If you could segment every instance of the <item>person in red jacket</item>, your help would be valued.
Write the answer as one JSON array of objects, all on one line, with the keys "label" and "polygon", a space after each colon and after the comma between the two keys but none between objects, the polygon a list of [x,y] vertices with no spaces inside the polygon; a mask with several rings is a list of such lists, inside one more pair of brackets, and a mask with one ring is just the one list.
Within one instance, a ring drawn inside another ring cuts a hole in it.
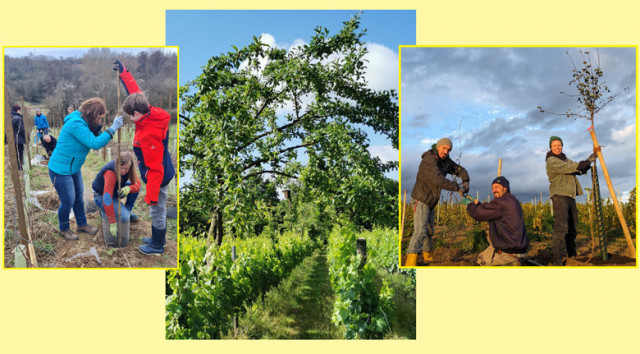
[{"label": "person in red jacket", "polygon": [[[110,225],[110,231],[113,236],[116,236],[117,227],[116,216],[120,213],[122,222],[134,222],[138,221],[138,217],[132,210],[136,200],[140,191],[141,184],[136,172],[134,164],[135,160],[134,154],[130,151],[124,151],[120,153],[120,165],[116,170],[116,161],[115,159],[107,163],[98,173],[92,184],[92,188],[94,192],[94,200],[97,206],[105,212]],[[122,198],[126,198],[126,202],[117,208],[114,203]],[[116,175],[120,175],[120,189],[118,189],[118,180]],[[105,242],[110,239],[105,235]],[[107,246],[115,246],[108,243]]]},{"label": "person in red jacket", "polygon": [[114,64],[114,69],[120,72],[119,76],[126,89],[128,96],[123,103],[122,110],[130,116],[136,127],[134,136],[133,149],[138,159],[138,165],[142,181],[146,184],[145,202],[150,205],[150,213],[152,220],[152,228],[151,237],[142,239],[144,244],[139,247],[140,252],[147,255],[160,255],[164,253],[164,246],[166,242],[166,203],[168,191],[168,185],[175,176],[175,171],[168,148],[170,114],[157,107],[150,105],[146,96],[141,90],[131,74],[120,61],[116,60]]}]

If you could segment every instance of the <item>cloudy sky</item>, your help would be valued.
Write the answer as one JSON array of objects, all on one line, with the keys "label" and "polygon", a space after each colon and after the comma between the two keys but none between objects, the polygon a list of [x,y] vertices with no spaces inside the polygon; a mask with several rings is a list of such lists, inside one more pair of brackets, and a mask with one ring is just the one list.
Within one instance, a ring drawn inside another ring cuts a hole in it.
[{"label": "cloudy sky", "polygon": [[[179,46],[180,86],[200,75],[209,58],[233,50],[232,45],[239,47],[251,44],[253,36],[262,37],[263,42],[275,46],[288,49],[306,43],[315,34],[314,27],[321,26],[328,28],[331,34],[337,33],[343,27],[342,23],[348,20],[360,10],[277,11],[267,10],[260,11],[228,10],[168,10],[166,14],[166,44]],[[367,44],[367,79],[370,87],[378,90],[393,89],[397,92],[399,79],[398,66],[399,59],[398,46],[405,44],[416,44],[416,19],[415,11],[395,10],[375,11],[365,10],[361,16],[361,28],[368,29],[363,39]],[[371,130],[367,130],[370,138],[370,152],[384,161],[397,160],[399,152],[391,147],[391,143],[384,137],[376,134]],[[398,170],[386,175],[398,181]],[[180,181],[188,181],[188,175]]]},{"label": "cloudy sky", "polygon": [[[4,54],[13,57],[20,57],[32,55],[39,55],[50,56],[55,58],[68,57],[81,57],[91,48],[87,47],[4,47]],[[145,47],[137,48],[139,47],[108,47],[111,51],[129,53],[134,54],[134,55],[144,51],[152,51],[161,49],[166,53],[176,53],[178,48],[172,47],[155,47],[151,48]]]},{"label": "cloudy sky", "polygon": [[[481,198],[486,199],[490,191],[490,182],[497,176],[498,160],[502,158],[502,174],[510,181],[513,193],[523,202],[529,202],[541,193],[545,200],[549,198],[549,185],[545,170],[545,156],[549,148],[549,136],[558,135],[564,140],[564,153],[574,161],[586,159],[592,151],[592,141],[587,131],[589,120],[570,118],[539,112],[537,107],[542,106],[548,112],[564,113],[569,109],[576,112],[579,107],[575,97],[562,95],[576,93],[575,86],[569,86],[573,68],[570,56],[578,67],[581,63],[580,48],[466,48],[402,47],[401,52],[401,185],[410,194],[414,184],[422,153],[441,137],[449,137],[453,142],[453,150],[450,156],[455,160],[461,155],[461,163],[471,176],[470,195],[479,192]],[[604,73],[604,79],[613,93],[622,92],[595,117],[595,130],[615,189],[620,191],[623,200],[627,200],[629,191],[635,187],[636,162],[636,48],[599,48],[600,65]],[[600,168],[600,189],[604,198],[609,197],[609,192]],[[578,178],[583,188],[592,186],[590,174]],[[593,60],[597,60],[595,48],[581,48],[592,53]]]}]

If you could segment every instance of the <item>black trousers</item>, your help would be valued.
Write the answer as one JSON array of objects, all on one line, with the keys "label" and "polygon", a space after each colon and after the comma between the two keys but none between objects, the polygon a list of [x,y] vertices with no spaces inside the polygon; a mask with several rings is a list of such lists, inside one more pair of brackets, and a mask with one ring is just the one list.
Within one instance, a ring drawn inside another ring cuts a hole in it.
[{"label": "black trousers", "polygon": [[18,169],[21,170],[23,169],[23,158],[24,148],[24,144],[16,144],[17,150]]},{"label": "black trousers", "polygon": [[577,233],[577,225],[578,215],[575,199],[567,196],[561,196],[556,195],[552,196],[554,216],[555,220],[552,247],[555,262],[561,261],[564,255],[564,249],[566,246],[566,253],[568,257],[577,256],[575,240]]}]

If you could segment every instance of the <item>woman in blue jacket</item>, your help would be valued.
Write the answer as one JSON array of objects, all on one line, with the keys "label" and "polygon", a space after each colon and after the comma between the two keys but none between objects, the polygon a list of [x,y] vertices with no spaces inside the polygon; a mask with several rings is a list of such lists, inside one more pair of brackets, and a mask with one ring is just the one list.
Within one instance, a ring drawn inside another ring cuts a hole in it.
[{"label": "woman in blue jacket", "polygon": [[105,132],[101,133],[102,125],[102,120],[106,113],[106,106],[103,100],[99,98],[92,98],[83,102],[79,109],[71,113],[65,117],[63,126],[58,139],[56,148],[53,152],[48,165],[50,178],[60,199],[60,205],[58,212],[60,234],[67,240],[77,240],[78,236],[69,229],[69,215],[72,208],[76,218],[78,232],[84,232],[90,234],[97,234],[97,228],[88,225],[84,210],[83,193],[84,189],[81,168],[90,149],[98,150],[106,145],[113,137],[115,133],[123,124],[123,119],[119,116],[115,118],[111,127]]}]

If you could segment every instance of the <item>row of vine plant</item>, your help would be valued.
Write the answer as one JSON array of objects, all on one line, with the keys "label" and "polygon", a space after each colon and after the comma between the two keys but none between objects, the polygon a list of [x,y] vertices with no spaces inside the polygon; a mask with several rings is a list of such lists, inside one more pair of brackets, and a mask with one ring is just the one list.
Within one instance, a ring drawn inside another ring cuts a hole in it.
[{"label": "row of vine plant", "polygon": [[[390,330],[393,320],[394,304],[393,299],[394,291],[384,278],[380,276],[382,272],[402,272],[406,278],[406,284],[415,294],[415,270],[399,270],[397,252],[397,230],[388,228],[382,229],[378,228],[371,231],[357,232],[355,226],[336,227],[329,236],[328,245],[328,256],[330,276],[335,298],[332,320],[337,326],[344,326],[346,339],[367,339],[382,338]],[[366,262],[362,262],[363,256],[356,254],[356,238],[364,238],[367,243],[367,251]]]}]

